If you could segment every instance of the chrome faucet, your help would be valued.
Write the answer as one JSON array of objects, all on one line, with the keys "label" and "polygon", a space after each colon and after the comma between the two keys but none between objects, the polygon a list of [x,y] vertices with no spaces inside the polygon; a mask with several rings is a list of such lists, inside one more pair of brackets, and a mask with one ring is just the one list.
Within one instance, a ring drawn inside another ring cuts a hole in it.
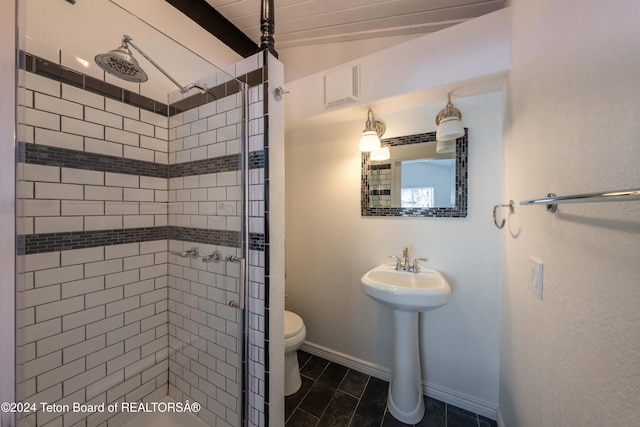
[{"label": "chrome faucet", "polygon": [[181,257],[198,258],[198,249],[195,247],[194,247],[190,249],[182,252],[180,254]]},{"label": "chrome faucet", "polygon": [[409,262],[408,249],[407,247],[403,248],[402,260],[398,257],[394,255],[389,256],[389,258],[394,258],[396,261],[396,265],[395,269],[398,271],[404,271],[417,273],[419,270],[419,261],[428,261],[428,258],[424,258],[420,257],[414,259],[412,263]]},{"label": "chrome faucet", "polygon": [[408,248],[406,247],[404,248],[403,249],[403,255],[402,253],[403,259],[403,268],[405,271],[409,271],[409,269]]}]

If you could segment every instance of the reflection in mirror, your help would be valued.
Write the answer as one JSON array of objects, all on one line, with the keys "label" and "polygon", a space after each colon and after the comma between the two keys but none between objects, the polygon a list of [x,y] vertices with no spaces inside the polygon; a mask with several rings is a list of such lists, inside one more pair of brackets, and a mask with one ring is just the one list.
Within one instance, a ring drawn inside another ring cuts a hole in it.
[{"label": "reflection in mirror", "polygon": [[363,153],[362,164],[362,216],[418,216],[441,217],[466,217],[467,205],[467,135],[456,139],[456,153],[436,153],[435,132],[391,138],[381,140],[382,145],[390,148],[390,159],[377,161],[371,160],[369,153]]}]

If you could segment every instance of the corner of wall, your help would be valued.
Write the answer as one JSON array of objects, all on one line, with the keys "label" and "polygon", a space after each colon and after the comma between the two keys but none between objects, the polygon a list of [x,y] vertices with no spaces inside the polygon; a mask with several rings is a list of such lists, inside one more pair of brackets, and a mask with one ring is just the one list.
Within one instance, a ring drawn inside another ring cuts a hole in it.
[{"label": "corner of wall", "polygon": [[269,351],[269,425],[281,425],[284,421],[284,286],[285,282],[284,267],[285,252],[284,247],[285,226],[284,137],[284,99],[275,99],[274,90],[284,84],[284,65],[270,53],[265,53],[268,72],[268,80],[265,86],[265,101],[268,112],[268,129],[266,129],[268,144],[268,181],[269,185],[268,204],[269,244],[269,346],[273,351]]}]

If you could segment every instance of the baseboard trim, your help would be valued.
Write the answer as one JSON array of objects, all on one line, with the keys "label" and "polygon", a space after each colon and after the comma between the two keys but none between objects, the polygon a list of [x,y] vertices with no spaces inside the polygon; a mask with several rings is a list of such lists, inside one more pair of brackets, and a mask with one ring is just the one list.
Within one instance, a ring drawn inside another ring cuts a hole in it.
[{"label": "baseboard trim", "polygon": [[[498,414],[496,405],[486,401],[447,388],[439,385],[427,382],[423,382],[422,386],[424,394],[430,397],[458,407],[478,414],[493,420],[496,420]],[[324,358],[328,360],[363,373],[386,381],[390,381],[390,371],[388,368],[365,361],[346,354],[342,353],[305,341],[301,347],[301,350],[316,356]]]}]

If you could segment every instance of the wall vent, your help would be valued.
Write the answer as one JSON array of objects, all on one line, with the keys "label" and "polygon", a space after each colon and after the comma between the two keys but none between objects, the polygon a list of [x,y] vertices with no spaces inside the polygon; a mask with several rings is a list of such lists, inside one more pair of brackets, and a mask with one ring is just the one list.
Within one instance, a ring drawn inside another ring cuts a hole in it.
[{"label": "wall vent", "polygon": [[359,100],[360,90],[359,65],[335,70],[329,73],[324,76],[324,108],[326,109],[356,102]]}]

